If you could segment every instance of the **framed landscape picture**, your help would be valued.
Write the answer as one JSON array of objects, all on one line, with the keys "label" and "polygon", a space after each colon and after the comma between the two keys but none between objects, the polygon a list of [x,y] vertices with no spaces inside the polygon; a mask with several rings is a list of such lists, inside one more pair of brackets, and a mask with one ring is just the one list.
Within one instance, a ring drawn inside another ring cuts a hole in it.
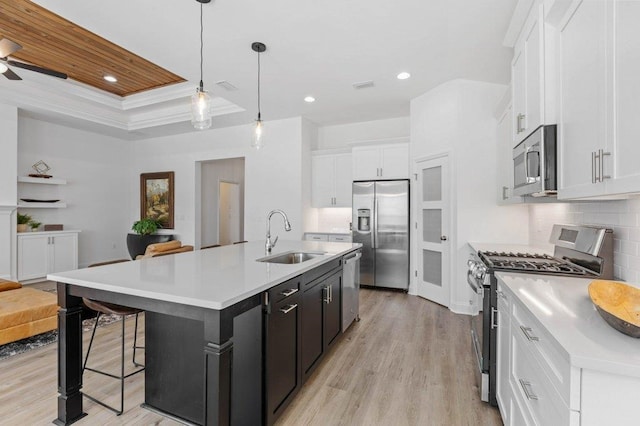
[{"label": "framed landscape picture", "polygon": [[141,219],[148,218],[154,219],[160,222],[165,229],[174,229],[174,172],[157,172],[155,173],[142,173],[140,177],[140,215]]}]

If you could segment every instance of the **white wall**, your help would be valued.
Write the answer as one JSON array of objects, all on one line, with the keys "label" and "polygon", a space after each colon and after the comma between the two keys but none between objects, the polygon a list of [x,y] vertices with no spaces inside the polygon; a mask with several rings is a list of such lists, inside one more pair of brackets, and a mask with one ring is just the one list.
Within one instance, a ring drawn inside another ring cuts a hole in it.
[{"label": "white wall", "polygon": [[[245,170],[243,157],[230,159],[209,161],[202,163],[201,178],[202,176],[201,189],[201,246],[219,244],[219,231],[218,227],[219,213],[219,185],[221,181],[226,182],[238,183],[240,191],[240,214],[244,217],[244,174]],[[243,221],[240,222],[240,236],[244,234]]]},{"label": "white wall", "polygon": [[[527,209],[523,206],[497,206],[495,202],[496,181],[496,121],[493,115],[494,108],[505,91],[506,86],[465,80],[452,80],[411,101],[411,128],[410,155],[413,168],[416,159],[444,152],[450,153],[452,215],[451,220],[450,251],[452,259],[450,309],[456,312],[469,313],[475,310],[476,297],[466,283],[466,263],[470,250],[468,241],[521,243],[525,245],[528,241]],[[415,243],[418,235],[413,234],[413,250],[417,256]],[[409,291],[416,292],[415,281]]]},{"label": "white wall", "polygon": [[16,107],[4,105],[0,105],[0,213],[0,278],[7,279],[16,279],[16,273],[15,261],[16,255],[16,214],[15,209],[17,198],[17,187],[16,183],[17,167],[17,149],[18,111]]},{"label": "white wall", "polygon": [[[287,213],[292,225],[292,231],[285,234],[282,223],[278,224],[277,216],[272,221],[272,234],[284,239],[301,239],[303,230],[303,212],[302,203],[303,189],[303,177],[302,118],[265,122],[265,147],[256,151],[250,147],[251,125],[246,125],[151,139],[135,142],[134,155],[134,166],[128,180],[137,183],[141,172],[175,171],[175,230],[166,232],[174,233],[185,244],[195,244],[200,226],[196,218],[200,216],[200,192],[198,162],[228,158],[245,158],[245,218],[244,227],[246,240],[263,240],[265,236],[266,216],[271,209],[282,209]],[[134,185],[130,190],[130,204],[129,221],[137,220],[139,215],[139,189]]]},{"label": "white wall", "polygon": [[79,267],[85,267],[90,263],[128,257],[126,246],[126,235],[132,224],[129,220],[129,193],[132,187],[137,187],[138,181],[131,182],[128,171],[131,163],[131,142],[21,116],[18,121],[18,174],[25,175],[32,172],[31,165],[42,159],[51,167],[50,174],[57,178],[66,179],[69,183],[63,186],[18,184],[20,194],[35,194],[62,199],[69,206],[65,209],[20,209],[43,224],[63,224],[66,229],[78,229],[82,231],[79,235]]},{"label": "white wall", "polygon": [[614,276],[618,279],[634,283],[640,283],[640,197],[635,197],[627,200],[579,202],[550,204],[534,204],[529,206],[530,236],[531,244],[542,247],[550,245],[548,241],[553,224],[577,224],[603,226],[612,228],[614,232]]},{"label": "white wall", "polygon": [[350,143],[357,142],[406,138],[409,136],[410,125],[408,116],[388,119],[319,127],[317,144],[313,149],[334,149],[347,147]]}]

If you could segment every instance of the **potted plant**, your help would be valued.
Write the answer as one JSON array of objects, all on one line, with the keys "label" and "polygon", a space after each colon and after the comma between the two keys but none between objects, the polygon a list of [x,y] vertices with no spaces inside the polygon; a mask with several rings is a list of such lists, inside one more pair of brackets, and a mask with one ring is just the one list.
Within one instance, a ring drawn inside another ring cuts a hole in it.
[{"label": "potted plant", "polygon": [[31,216],[26,214],[17,213],[17,232],[26,232],[28,229],[28,225],[32,220]]},{"label": "potted plant", "polygon": [[158,229],[162,228],[161,223],[155,219],[145,218],[135,222],[131,229],[135,232],[127,234],[127,247],[131,258],[135,260],[138,255],[144,254],[147,246],[151,244],[173,240],[173,235],[167,234],[158,234],[156,233]]},{"label": "potted plant", "polygon": [[42,223],[31,220],[28,224],[29,227],[31,228],[32,232],[36,232],[41,225]]}]

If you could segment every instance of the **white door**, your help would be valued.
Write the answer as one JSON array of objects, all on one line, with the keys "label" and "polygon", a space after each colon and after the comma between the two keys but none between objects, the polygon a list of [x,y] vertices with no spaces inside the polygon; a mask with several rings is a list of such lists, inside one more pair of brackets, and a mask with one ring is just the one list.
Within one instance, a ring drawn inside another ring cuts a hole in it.
[{"label": "white door", "polygon": [[416,162],[417,184],[416,203],[417,233],[416,237],[417,245],[417,255],[416,262],[418,275],[417,279],[418,295],[442,305],[448,307],[450,299],[449,260],[449,220],[450,208],[448,162],[450,161],[447,156]]},{"label": "white door", "polygon": [[220,182],[219,185],[219,244],[226,245],[242,240],[240,233],[240,191],[238,183]]}]

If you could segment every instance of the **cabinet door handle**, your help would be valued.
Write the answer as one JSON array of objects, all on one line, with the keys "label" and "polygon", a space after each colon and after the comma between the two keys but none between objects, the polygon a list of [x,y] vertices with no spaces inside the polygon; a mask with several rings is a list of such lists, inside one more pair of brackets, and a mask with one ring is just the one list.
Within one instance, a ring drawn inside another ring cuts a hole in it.
[{"label": "cabinet door handle", "polygon": [[280,294],[286,297],[290,296],[293,294],[297,293],[300,290],[297,288],[293,288],[281,292]]},{"label": "cabinet door handle", "polygon": [[591,154],[592,160],[592,183],[594,184],[597,182],[596,177],[596,153],[594,150]]},{"label": "cabinet door handle", "polygon": [[517,116],[517,132],[518,134],[524,131],[525,129],[526,128],[522,125],[522,121],[525,117],[525,115],[521,113],[520,112]]},{"label": "cabinet door handle", "polygon": [[526,338],[530,341],[539,341],[539,338],[536,336],[532,334],[532,329],[529,327],[520,326],[520,328],[524,334]]},{"label": "cabinet door handle", "polygon": [[604,157],[606,156],[610,156],[611,154],[610,152],[606,152],[602,149],[599,150],[600,160],[600,182],[604,181],[604,179],[610,179],[611,177],[612,176],[604,175]]},{"label": "cabinet door handle", "polygon": [[329,286],[329,302],[331,303],[333,300],[332,289],[334,288],[331,286]]},{"label": "cabinet door handle", "polygon": [[527,399],[532,400],[538,400],[538,396],[533,392],[531,383],[522,379],[519,379],[519,381]]},{"label": "cabinet door handle", "polygon": [[491,329],[496,329],[498,325],[497,324],[497,309],[492,307],[491,310],[491,316],[490,321],[491,325]]},{"label": "cabinet door handle", "polygon": [[504,186],[502,188],[502,200],[507,200],[508,196],[507,197],[507,192],[509,188],[510,187]]},{"label": "cabinet door handle", "polygon": [[324,287],[323,292],[324,292],[324,296],[323,299],[324,303],[329,304],[330,302],[329,295],[330,287],[328,286],[326,287]]},{"label": "cabinet door handle", "polygon": [[272,313],[271,312],[271,309],[269,301],[269,294],[268,292],[264,292],[264,301],[263,299],[264,311],[268,314]]},{"label": "cabinet door handle", "polygon": [[506,299],[506,296],[505,296],[503,291],[499,290],[497,290],[497,296],[503,299]]},{"label": "cabinet door handle", "polygon": [[297,308],[298,305],[296,304],[291,304],[293,305],[289,305],[286,307],[281,308],[280,311],[281,312],[284,314],[287,314],[293,310]]}]

